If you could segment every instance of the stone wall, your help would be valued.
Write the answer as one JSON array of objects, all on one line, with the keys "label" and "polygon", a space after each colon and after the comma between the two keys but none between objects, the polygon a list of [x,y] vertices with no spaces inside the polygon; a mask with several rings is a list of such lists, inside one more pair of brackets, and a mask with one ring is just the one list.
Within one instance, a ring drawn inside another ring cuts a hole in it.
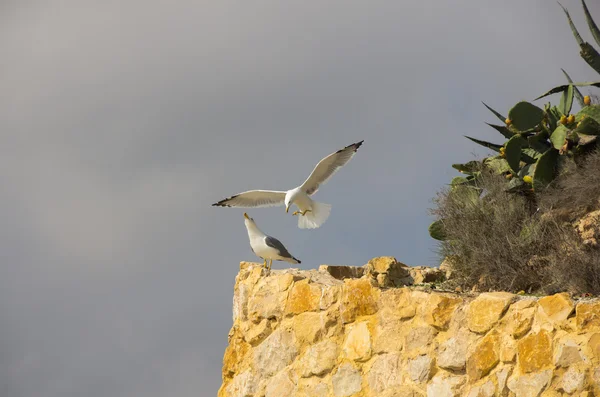
[{"label": "stone wall", "polygon": [[519,296],[502,292],[483,293],[476,296],[438,292],[423,288],[385,286],[408,275],[392,257],[376,258],[363,268],[354,268],[322,266],[319,271],[275,270],[268,277],[260,264],[242,262],[234,290],[233,323],[224,357],[223,383],[218,396],[324,396],[422,396],[435,397],[458,396],[478,397],[497,396],[600,396],[600,300],[573,301],[566,293],[539,298]]}]

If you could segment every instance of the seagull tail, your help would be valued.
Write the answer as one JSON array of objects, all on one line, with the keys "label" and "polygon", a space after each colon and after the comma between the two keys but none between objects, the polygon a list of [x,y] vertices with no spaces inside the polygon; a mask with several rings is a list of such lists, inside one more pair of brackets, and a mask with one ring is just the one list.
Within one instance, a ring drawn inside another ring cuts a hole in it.
[{"label": "seagull tail", "polygon": [[330,214],[331,210],[331,205],[317,202],[312,202],[312,211],[306,212],[305,216],[298,216],[298,227],[302,229],[312,229],[320,227],[328,218]]}]

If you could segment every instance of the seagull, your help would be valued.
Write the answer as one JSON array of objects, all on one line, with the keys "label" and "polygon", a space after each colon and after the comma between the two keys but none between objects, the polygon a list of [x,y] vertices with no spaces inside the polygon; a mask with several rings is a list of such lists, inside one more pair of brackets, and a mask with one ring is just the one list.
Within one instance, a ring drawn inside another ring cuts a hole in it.
[{"label": "seagull", "polygon": [[323,158],[316,166],[313,171],[303,184],[287,191],[253,190],[240,193],[222,200],[211,205],[225,207],[243,207],[248,208],[269,207],[285,205],[287,214],[292,205],[296,205],[299,211],[294,211],[292,215],[298,215],[298,227],[302,229],[311,229],[320,227],[328,218],[331,210],[331,205],[314,201],[309,197],[316,193],[321,185],[325,184],[340,168],[350,161],[364,141],[364,140],[345,147]]},{"label": "seagull", "polygon": [[[263,267],[270,271],[273,260],[285,261],[294,264],[300,264],[301,261],[292,256],[281,242],[275,238],[267,235],[260,230],[256,224],[253,218],[250,218],[247,213],[244,213],[245,222],[250,242],[251,249],[256,255],[264,260]],[[266,263],[270,260],[268,267]]]}]

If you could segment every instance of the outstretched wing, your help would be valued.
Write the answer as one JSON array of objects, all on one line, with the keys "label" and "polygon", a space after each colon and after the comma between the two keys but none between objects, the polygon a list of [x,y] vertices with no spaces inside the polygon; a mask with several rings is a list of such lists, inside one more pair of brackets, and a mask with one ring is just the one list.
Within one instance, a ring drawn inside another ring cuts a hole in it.
[{"label": "outstretched wing", "polygon": [[293,258],[293,257],[279,240],[275,238],[270,236],[266,236],[264,241],[266,245],[275,249],[278,251],[279,255],[285,258]]},{"label": "outstretched wing", "polygon": [[212,206],[232,207],[247,207],[245,208],[254,207],[254,208],[261,207],[268,207],[284,205],[284,203],[286,192],[280,191],[258,190],[253,190],[238,194],[222,200],[216,203],[212,204]]},{"label": "outstretched wing", "polygon": [[332,176],[352,158],[364,141],[360,141],[335,152],[322,159],[316,166],[311,174],[301,187],[309,196],[316,193],[321,185],[326,183]]}]

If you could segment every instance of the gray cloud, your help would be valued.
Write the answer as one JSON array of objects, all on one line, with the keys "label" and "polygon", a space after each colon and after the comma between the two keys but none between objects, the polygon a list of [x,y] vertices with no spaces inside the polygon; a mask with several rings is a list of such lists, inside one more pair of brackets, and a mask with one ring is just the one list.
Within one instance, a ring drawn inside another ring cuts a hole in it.
[{"label": "gray cloud", "polygon": [[[389,2],[330,1],[309,3],[253,2],[132,2],[14,2],[5,4],[0,15],[0,48],[3,54],[0,103],[0,201],[0,315],[4,325],[0,341],[0,392],[12,396],[212,396],[219,386],[221,361],[231,323],[231,296],[238,261],[255,259],[250,251],[240,211],[209,207],[217,199],[251,188],[286,188],[302,181],[321,157],[356,140],[366,139],[357,157],[318,193],[318,200],[334,204],[331,218],[320,230],[304,231],[280,208],[251,211],[263,229],[279,237],[308,269],[323,263],[362,265],[373,256],[392,255],[410,264],[435,264],[434,242],[427,237],[427,209],[433,196],[453,174],[450,163],[467,160],[475,149],[461,135],[495,139],[493,132],[482,123],[495,120],[480,103],[481,99],[504,112],[517,100],[531,98],[562,81],[561,66],[579,81],[596,78],[581,59],[559,6],[540,1]],[[566,2],[579,26],[585,27],[577,1]]]}]

